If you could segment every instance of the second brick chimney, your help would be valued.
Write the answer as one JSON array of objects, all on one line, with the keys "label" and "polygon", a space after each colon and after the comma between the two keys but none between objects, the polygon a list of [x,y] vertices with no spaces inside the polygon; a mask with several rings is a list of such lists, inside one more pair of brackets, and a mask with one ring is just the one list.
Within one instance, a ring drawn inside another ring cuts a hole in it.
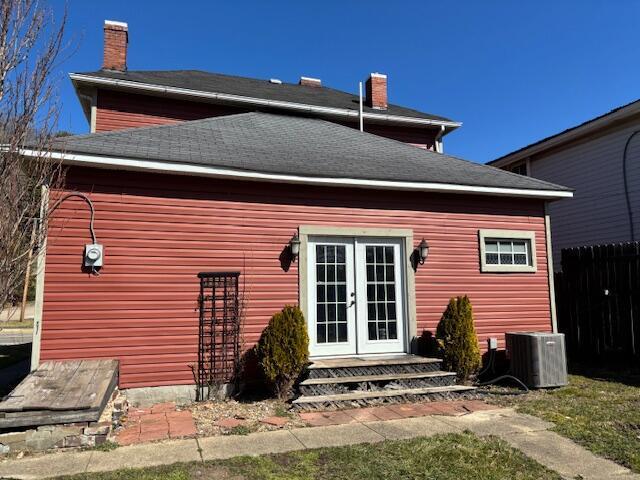
[{"label": "second brick chimney", "polygon": [[126,71],[127,69],[128,23],[108,20],[104,21],[104,46],[103,69],[111,70]]},{"label": "second brick chimney", "polygon": [[369,107],[376,109],[387,110],[387,76],[379,73],[371,73],[365,84],[366,94],[366,102]]}]

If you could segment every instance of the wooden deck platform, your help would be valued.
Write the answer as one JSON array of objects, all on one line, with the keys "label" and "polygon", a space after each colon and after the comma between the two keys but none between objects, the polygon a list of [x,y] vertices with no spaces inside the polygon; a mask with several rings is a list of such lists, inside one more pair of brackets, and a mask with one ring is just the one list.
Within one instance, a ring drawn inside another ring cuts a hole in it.
[{"label": "wooden deck platform", "polygon": [[118,360],[74,360],[64,361],[46,362],[28,376],[9,394],[0,403],[0,429],[9,428],[59,424],[64,423],[97,421],[115,388],[118,381]]}]

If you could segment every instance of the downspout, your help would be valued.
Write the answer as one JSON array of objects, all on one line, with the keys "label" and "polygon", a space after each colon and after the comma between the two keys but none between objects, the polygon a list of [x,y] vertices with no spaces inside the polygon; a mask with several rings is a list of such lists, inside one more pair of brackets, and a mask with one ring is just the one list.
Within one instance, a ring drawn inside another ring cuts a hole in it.
[{"label": "downspout", "polygon": [[88,102],[90,109],[90,133],[95,133],[96,131],[97,104],[97,90],[94,90],[91,95],[83,93],[78,93],[78,97]]},{"label": "downspout", "polygon": [[555,287],[554,274],[553,257],[551,233],[550,215],[548,206],[550,202],[544,202],[544,209],[545,235],[546,245],[547,261],[548,283],[550,307],[550,312],[552,331],[554,333],[558,333],[558,329],[556,305]]},{"label": "downspout", "polygon": [[623,152],[622,163],[622,168],[624,192],[630,233],[630,241],[635,243],[635,234],[633,210],[629,190],[627,166],[628,160],[627,158],[629,146],[633,138],[640,133],[640,130],[636,130],[630,134],[625,144]]},{"label": "downspout", "polygon": [[443,145],[442,138],[445,132],[445,128],[443,124],[442,126],[441,124],[439,132],[436,134],[435,141],[435,148],[437,153],[443,153]]}]

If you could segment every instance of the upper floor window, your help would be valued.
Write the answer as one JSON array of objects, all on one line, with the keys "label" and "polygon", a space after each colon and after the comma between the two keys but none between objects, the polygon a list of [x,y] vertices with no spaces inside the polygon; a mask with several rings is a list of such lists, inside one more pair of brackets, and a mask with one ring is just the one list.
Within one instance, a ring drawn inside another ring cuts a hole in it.
[{"label": "upper floor window", "polygon": [[479,230],[481,272],[535,272],[537,269],[535,251],[535,233],[530,231],[502,230]]},{"label": "upper floor window", "polygon": [[522,175],[527,176],[528,174],[526,161],[523,161],[512,166],[510,169],[511,172]]}]

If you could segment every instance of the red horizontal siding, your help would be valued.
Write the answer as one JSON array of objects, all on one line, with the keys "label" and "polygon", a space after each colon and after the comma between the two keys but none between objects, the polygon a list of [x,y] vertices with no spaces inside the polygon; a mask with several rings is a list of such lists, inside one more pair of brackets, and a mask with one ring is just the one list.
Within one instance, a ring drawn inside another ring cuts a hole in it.
[{"label": "red horizontal siding", "polygon": [[164,97],[159,97],[105,90],[99,89],[97,99],[96,124],[96,132],[100,132],[140,127],[162,125],[185,121],[246,112],[247,110],[207,103],[202,103],[180,100]]},{"label": "red horizontal siding", "polygon": [[[505,330],[550,330],[543,205],[540,201],[488,197],[285,186],[74,168],[67,174],[68,189],[88,192],[96,207],[95,229],[99,240],[105,247],[105,266],[97,278],[82,273],[80,267],[83,244],[88,243],[88,212],[85,203],[75,199],[66,200],[56,213],[49,232],[42,339],[42,359],[89,358],[120,358],[122,387],[194,383],[190,367],[197,361],[197,322],[198,272],[212,270],[241,270],[247,301],[244,335],[247,347],[255,342],[272,314],[285,304],[298,302],[297,262],[286,272],[280,267],[279,256],[294,231],[303,224],[373,227],[412,228],[417,243],[424,236],[431,245],[428,261],[416,273],[416,287],[418,332],[434,330],[451,295],[469,294],[473,303],[478,334],[483,343],[487,336],[497,336],[502,342]],[[477,233],[480,228],[530,229],[536,232],[538,272],[534,274],[480,274]]]},{"label": "red horizontal siding", "polygon": [[[249,111],[241,108],[160,97],[105,90],[100,89],[97,97],[96,132],[101,132],[140,127],[162,125],[191,120],[241,113]],[[365,130],[371,133],[407,143],[423,148],[433,149],[438,130],[431,128],[399,127],[365,123]],[[342,123],[353,128],[359,128],[357,122]]]}]

